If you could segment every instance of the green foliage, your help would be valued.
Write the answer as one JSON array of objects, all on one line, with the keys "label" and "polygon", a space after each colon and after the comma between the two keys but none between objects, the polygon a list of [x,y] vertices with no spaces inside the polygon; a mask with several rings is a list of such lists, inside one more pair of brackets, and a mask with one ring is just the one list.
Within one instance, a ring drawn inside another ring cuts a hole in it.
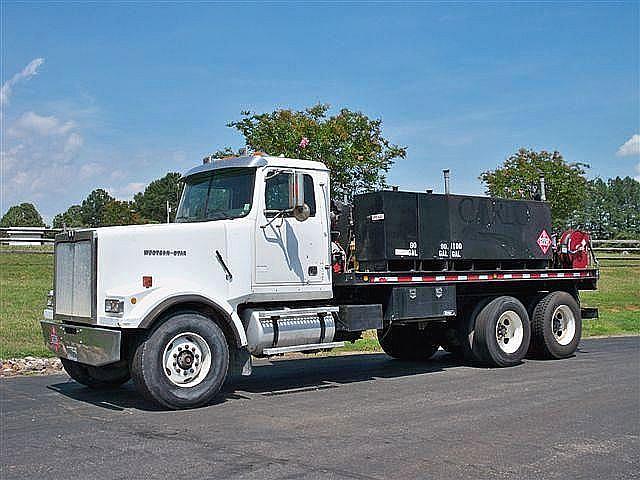
[{"label": "green foliage", "polygon": [[105,208],[102,226],[129,225],[139,223],[137,215],[134,211],[132,202],[124,201],[114,200],[107,204]]},{"label": "green foliage", "polygon": [[53,228],[76,228],[84,226],[83,222],[82,213],[82,207],[79,205],[72,205],[63,213],[58,214],[54,217],[53,222]]},{"label": "green foliage", "polygon": [[171,220],[173,221],[182,187],[180,183],[181,174],[174,172],[170,172],[165,176],[150,183],[145,189],[143,193],[137,193],[134,197],[133,204],[137,213],[145,222],[158,223],[166,222],[166,203],[168,200],[171,210]]},{"label": "green foliage", "polygon": [[103,189],[94,189],[82,203],[81,208],[81,214],[82,224],[89,227],[99,227],[105,225],[105,219],[106,209],[109,204],[115,200],[108,192]]},{"label": "green foliage", "polygon": [[487,185],[486,193],[492,196],[515,199],[533,199],[538,190],[540,174],[544,174],[546,187],[546,196],[551,208],[554,229],[561,229],[566,227],[571,219],[582,206],[586,195],[587,187],[587,181],[584,176],[586,164],[578,163],[567,163],[559,152],[535,151],[522,148],[516,153],[507,158],[503,165],[492,171],[484,171],[479,178]]},{"label": "green foliage", "polygon": [[640,239],[640,182],[630,177],[621,178],[617,177],[606,181],[599,178],[589,181],[587,185],[587,192],[583,208],[578,211],[572,220],[572,226],[589,231],[594,238],[603,239]]},{"label": "green foliage", "polygon": [[41,216],[35,207],[32,203],[21,203],[21,204],[10,207],[0,221],[0,227],[25,227],[27,226],[40,227],[46,226],[45,225]]},{"label": "green foliage", "polygon": [[[339,198],[350,198],[357,193],[384,187],[386,183],[386,174],[397,159],[406,157],[406,148],[391,144],[382,134],[382,121],[378,119],[371,119],[363,113],[342,109],[337,115],[328,116],[330,105],[318,104],[301,111],[281,109],[268,113],[257,114],[250,112],[241,112],[242,119],[228,123],[228,126],[237,130],[244,136],[246,145],[257,151],[263,151],[269,154],[324,162],[331,170],[332,194]],[[234,153],[230,148],[216,153],[229,154]]]}]

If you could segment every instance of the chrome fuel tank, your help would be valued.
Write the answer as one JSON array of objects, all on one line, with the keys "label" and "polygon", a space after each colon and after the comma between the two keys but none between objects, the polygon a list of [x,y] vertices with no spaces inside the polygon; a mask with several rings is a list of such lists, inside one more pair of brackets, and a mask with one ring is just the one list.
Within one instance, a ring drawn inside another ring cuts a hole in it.
[{"label": "chrome fuel tank", "polygon": [[243,316],[247,331],[248,349],[252,355],[266,355],[279,352],[283,347],[289,347],[309,345],[317,346],[327,344],[327,348],[332,348],[331,343],[335,334],[335,322],[332,314],[338,311],[338,307],[319,307],[315,308],[265,310],[259,309],[246,309]]}]

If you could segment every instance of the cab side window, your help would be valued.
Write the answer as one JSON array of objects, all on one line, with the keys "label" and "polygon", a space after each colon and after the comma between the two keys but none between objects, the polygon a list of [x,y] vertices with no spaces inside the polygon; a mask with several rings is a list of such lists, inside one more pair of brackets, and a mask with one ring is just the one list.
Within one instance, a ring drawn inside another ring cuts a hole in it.
[{"label": "cab side window", "polygon": [[[279,211],[288,209],[290,202],[289,182],[292,175],[291,173],[282,173],[274,176],[266,180],[265,189],[265,205],[270,217]],[[303,177],[305,193],[304,202],[310,207],[311,216],[314,216],[316,212],[316,206],[313,177],[304,173]]]},{"label": "cab side window", "polygon": [[292,175],[288,173],[286,174],[279,174],[267,179],[265,187],[265,200],[266,210],[271,211],[279,211],[288,209],[289,205],[289,198],[290,194],[289,189],[289,182]]},{"label": "cab side window", "polygon": [[303,174],[304,186],[304,202],[309,206],[310,212],[310,216],[315,216],[316,208],[314,186],[313,178],[307,174]]}]

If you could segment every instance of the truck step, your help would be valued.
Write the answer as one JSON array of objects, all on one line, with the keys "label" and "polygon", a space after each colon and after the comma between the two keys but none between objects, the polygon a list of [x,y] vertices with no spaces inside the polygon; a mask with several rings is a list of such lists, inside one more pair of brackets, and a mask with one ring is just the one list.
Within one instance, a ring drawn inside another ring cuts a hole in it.
[{"label": "truck step", "polygon": [[266,348],[263,350],[263,354],[268,355],[274,355],[278,354],[295,352],[306,351],[320,350],[336,348],[344,346],[345,342],[331,342],[327,343],[321,343],[301,345],[297,345],[281,347],[270,348]]}]

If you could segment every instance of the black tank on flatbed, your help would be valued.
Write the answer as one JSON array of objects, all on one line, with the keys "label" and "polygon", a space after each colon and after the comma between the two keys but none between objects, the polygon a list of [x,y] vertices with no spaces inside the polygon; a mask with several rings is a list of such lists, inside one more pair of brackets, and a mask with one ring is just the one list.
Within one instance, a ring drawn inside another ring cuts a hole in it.
[{"label": "black tank on flatbed", "polygon": [[361,269],[373,271],[406,269],[435,270],[453,268],[545,268],[552,260],[551,237],[551,217],[548,203],[538,201],[512,200],[475,196],[393,191],[380,191],[355,196],[353,214],[356,254]]}]

